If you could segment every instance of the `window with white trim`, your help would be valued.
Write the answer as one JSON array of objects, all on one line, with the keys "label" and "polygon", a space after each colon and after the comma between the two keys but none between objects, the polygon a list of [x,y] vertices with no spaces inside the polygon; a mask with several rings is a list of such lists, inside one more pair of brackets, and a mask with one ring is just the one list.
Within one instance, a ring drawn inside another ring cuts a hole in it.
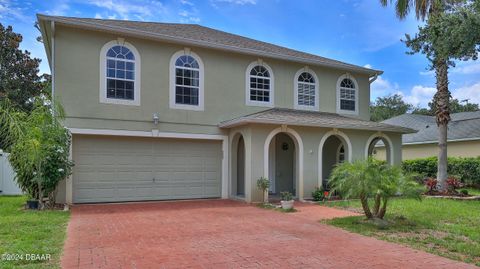
[{"label": "window with white trim", "polygon": [[338,86],[338,109],[343,112],[352,113],[357,113],[358,109],[357,108],[358,104],[357,87],[356,83],[353,79],[348,77],[343,77]]},{"label": "window with white trim", "polygon": [[115,99],[134,100],[135,98],[135,94],[134,90],[135,84],[135,57],[131,50],[124,46],[120,45],[115,45],[108,50],[106,57],[106,78],[107,88],[106,97]]},{"label": "window with white trim", "polygon": [[123,105],[140,105],[140,56],[135,47],[121,38],[108,42],[101,48],[100,55],[100,103],[116,104]]},{"label": "window with white trim", "polygon": [[173,54],[170,60],[169,99],[170,108],[177,109],[200,111],[204,111],[204,66],[202,60],[196,53],[193,52],[188,47]]},{"label": "window with white trim", "polygon": [[311,73],[307,72],[304,72],[299,75],[297,80],[298,94],[298,105],[301,106],[309,106],[314,107],[316,102],[316,88],[315,79]]},{"label": "window with white trim", "polygon": [[270,92],[271,87],[270,78],[270,73],[265,66],[257,65],[251,69],[249,78],[250,84],[250,101],[263,102],[269,103],[271,99]]},{"label": "window with white trim", "polygon": [[199,64],[195,58],[189,55],[182,55],[176,59],[175,64],[175,104],[198,106],[199,105],[200,83],[200,68]]}]

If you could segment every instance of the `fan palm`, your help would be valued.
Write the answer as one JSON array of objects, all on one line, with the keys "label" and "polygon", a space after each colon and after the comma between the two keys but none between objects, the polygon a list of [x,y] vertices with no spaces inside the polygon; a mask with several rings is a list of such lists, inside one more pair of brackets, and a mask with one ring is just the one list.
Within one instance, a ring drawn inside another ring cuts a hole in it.
[{"label": "fan palm", "polygon": [[[433,102],[435,110],[436,122],[438,126],[439,133],[439,138],[438,145],[439,145],[437,178],[441,189],[446,189],[447,171],[447,127],[450,120],[450,112],[449,101],[451,96],[448,87],[448,71],[449,63],[448,58],[440,56],[437,52],[432,60],[433,69],[435,69],[436,79],[436,85],[437,91],[433,98]],[[416,18],[423,21],[427,19],[431,19],[445,11],[446,5],[464,2],[464,0],[379,0],[384,7],[390,4],[395,6],[396,15],[400,19],[404,19],[411,11],[415,11]]]}]

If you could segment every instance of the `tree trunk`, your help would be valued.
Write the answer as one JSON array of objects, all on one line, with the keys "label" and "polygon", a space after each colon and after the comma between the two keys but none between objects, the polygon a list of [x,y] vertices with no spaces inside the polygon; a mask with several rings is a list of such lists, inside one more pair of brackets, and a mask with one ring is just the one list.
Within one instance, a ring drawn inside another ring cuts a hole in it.
[{"label": "tree trunk", "polygon": [[381,202],[381,198],[379,194],[378,193],[375,197],[375,201],[373,209],[373,215],[377,215],[379,211]]},{"label": "tree trunk", "polygon": [[386,213],[387,207],[388,198],[384,197],[386,198],[383,198],[383,203],[382,207],[378,213],[376,217],[380,219],[383,219]]},{"label": "tree trunk", "polygon": [[362,207],[367,218],[368,219],[372,219],[373,217],[372,213],[371,212],[368,204],[368,200],[366,196],[362,194],[361,196],[360,194],[360,198],[362,206]]},{"label": "tree trunk", "polygon": [[435,64],[437,92],[434,97],[436,121],[439,130],[438,143],[439,148],[438,159],[438,168],[437,172],[438,188],[441,192],[447,190],[446,181],[448,176],[447,171],[447,133],[448,123],[450,120],[450,113],[449,100],[451,96],[448,87],[448,63],[444,60],[438,60],[433,63]]}]

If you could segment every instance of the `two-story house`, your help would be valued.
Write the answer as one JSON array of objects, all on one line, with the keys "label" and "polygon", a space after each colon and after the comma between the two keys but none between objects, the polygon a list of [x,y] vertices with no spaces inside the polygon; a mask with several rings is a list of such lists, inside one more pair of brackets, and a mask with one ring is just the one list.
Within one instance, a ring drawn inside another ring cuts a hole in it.
[{"label": "two-story house", "polygon": [[261,200],[262,195],[256,186],[257,179],[264,176],[271,181],[270,193],[290,191],[300,200],[311,197],[311,192],[317,186],[325,185],[332,167],[340,162],[366,158],[372,152],[374,144],[381,138],[387,146],[387,159],[392,165],[401,162],[401,135],[413,130],[369,121],[370,85],[382,72],[192,24],[158,23],[37,15],[53,79],[53,98],[63,105],[66,113],[65,125],[72,134],[71,156],[75,163],[72,176],[59,186],[58,199],[67,203],[79,203],[227,197],[249,202]]}]

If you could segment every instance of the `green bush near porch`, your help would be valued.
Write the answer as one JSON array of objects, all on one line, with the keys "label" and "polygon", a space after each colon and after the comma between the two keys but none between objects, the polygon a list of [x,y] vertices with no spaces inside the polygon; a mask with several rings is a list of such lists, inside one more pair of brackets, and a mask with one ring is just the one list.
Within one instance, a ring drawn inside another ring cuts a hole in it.
[{"label": "green bush near porch", "polygon": [[[26,196],[0,196],[0,256],[0,268],[4,269],[15,268],[60,268],[60,259],[66,234],[66,230],[70,212],[49,210],[39,211],[24,210],[23,207],[26,200]],[[52,259],[49,261],[31,261],[23,260],[11,261],[5,260],[5,254],[51,254]]]},{"label": "green bush near porch", "polygon": [[[340,218],[326,221],[326,223],[357,233],[378,238],[384,240],[399,243],[445,257],[474,264],[480,267],[480,201],[460,201],[444,199],[427,198],[420,202],[414,199],[404,199],[398,198],[391,201],[386,217],[389,222],[388,227],[379,227],[369,222],[364,221],[364,216]],[[329,201],[319,203],[323,205],[362,212],[361,206],[358,200],[350,201]]]}]

